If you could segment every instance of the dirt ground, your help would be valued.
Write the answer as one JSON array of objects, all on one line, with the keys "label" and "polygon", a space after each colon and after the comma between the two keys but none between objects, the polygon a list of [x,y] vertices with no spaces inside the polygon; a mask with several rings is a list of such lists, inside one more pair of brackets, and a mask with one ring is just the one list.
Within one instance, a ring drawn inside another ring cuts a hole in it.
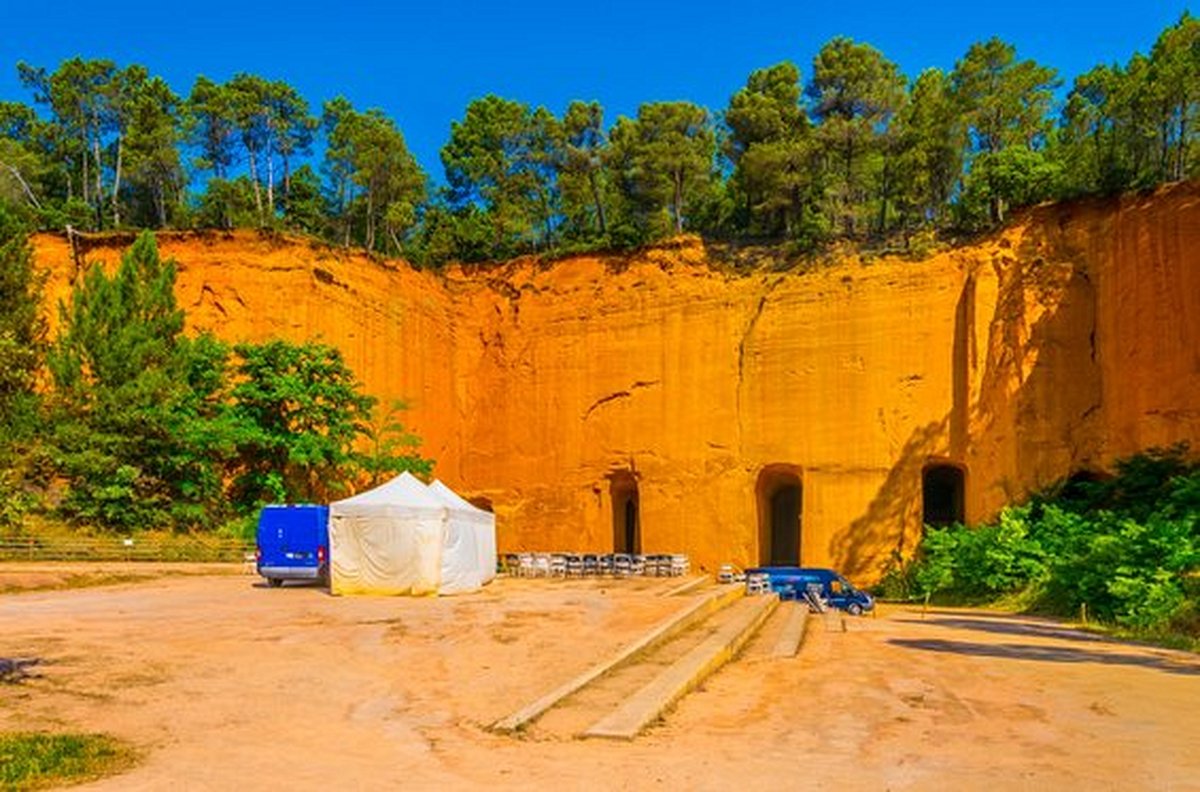
[{"label": "dirt ground", "polygon": [[[979,612],[887,608],[875,619],[814,618],[798,658],[770,658],[775,618],[745,652],[634,743],[590,741],[531,733],[517,738],[488,733],[483,727],[605,657],[687,603],[683,598],[661,596],[673,581],[497,581],[480,594],[449,598],[335,598],[311,587],[265,588],[254,575],[166,573],[101,587],[0,594],[0,655],[46,657],[42,678],[0,687],[0,729],[102,730],[131,741],[143,751],[143,762],[128,774],[91,784],[85,789],[225,789],[270,786],[304,789],[474,788],[645,789],[811,788],[831,782],[848,789],[1200,788],[1200,656],[1108,641],[1048,621]],[[33,580],[27,567],[0,564],[0,590],[19,578]]]}]

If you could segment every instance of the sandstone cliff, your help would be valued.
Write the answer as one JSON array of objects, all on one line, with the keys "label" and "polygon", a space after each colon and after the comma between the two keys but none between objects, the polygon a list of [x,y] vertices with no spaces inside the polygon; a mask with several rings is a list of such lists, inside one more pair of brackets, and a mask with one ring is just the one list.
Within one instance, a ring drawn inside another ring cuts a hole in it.
[{"label": "sandstone cliff", "polygon": [[[974,522],[1037,487],[1078,471],[1102,471],[1114,459],[1151,446],[1200,439],[1200,186],[1179,184],[1149,195],[1037,208],[998,235],[921,261],[852,259],[806,272],[731,275],[715,265],[701,242],[684,240],[627,256],[578,256],[548,265],[532,260],[432,274],[299,240],[246,233],[160,235],[160,248],[179,262],[178,296],[193,329],[211,329],[229,340],[318,337],[339,346],[372,394],[410,401],[408,421],[422,437],[442,479],[469,495],[490,501],[498,516],[501,549],[609,550],[631,540],[645,552],[685,551],[707,568],[726,561],[748,565],[781,553],[871,579],[894,550],[910,551],[921,534],[924,472],[942,464],[961,473],[961,503],[943,503]],[[65,240],[44,234],[34,240],[39,262],[51,271],[50,298],[65,296],[77,268]],[[86,251],[86,259],[116,262],[121,247],[101,244]]]}]

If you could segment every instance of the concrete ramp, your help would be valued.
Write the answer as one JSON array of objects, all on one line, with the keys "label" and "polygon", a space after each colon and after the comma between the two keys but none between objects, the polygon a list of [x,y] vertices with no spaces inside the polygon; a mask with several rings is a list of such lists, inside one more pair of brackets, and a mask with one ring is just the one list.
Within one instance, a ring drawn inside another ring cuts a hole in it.
[{"label": "concrete ramp", "polygon": [[804,637],[809,611],[807,605],[801,602],[791,601],[781,604],[781,610],[785,610],[787,619],[772,652],[773,656],[777,658],[790,658],[795,656]]},{"label": "concrete ramp", "polygon": [[615,739],[632,739],[671,705],[735,656],[742,646],[750,639],[779,603],[776,595],[745,598],[729,608],[730,616],[718,629],[623,702],[618,708],[586,730],[582,736]]},{"label": "concrete ramp", "polygon": [[734,584],[719,586],[704,592],[673,615],[659,624],[642,637],[622,649],[614,655],[564,683],[506,717],[492,724],[490,728],[494,731],[508,733],[522,730],[550,709],[587,686],[640,657],[699,623],[743,597],[744,585]]}]

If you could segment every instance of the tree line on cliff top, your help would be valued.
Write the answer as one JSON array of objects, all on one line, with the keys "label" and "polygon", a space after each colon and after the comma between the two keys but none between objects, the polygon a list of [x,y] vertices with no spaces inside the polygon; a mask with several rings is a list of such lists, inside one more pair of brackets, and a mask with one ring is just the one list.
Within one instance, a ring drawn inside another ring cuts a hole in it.
[{"label": "tree line on cliff top", "polygon": [[184,334],[184,314],[175,301],[175,262],[160,260],[152,231],[143,232],[111,274],[97,264],[77,283],[69,301],[60,306],[60,330],[50,342],[42,309],[42,278],[34,268],[27,227],[0,205],[0,532],[19,530],[30,511],[97,528],[194,530],[229,526],[241,529],[262,503],[326,500],[401,470],[429,473],[433,463],[419,455],[419,440],[399,423],[402,404],[382,406],[365,393],[336,348],[316,342],[294,344],[278,340],[229,346],[209,334]]},{"label": "tree line on cliff top", "polygon": [[505,258],[517,254],[631,247],[685,231],[733,241],[787,241],[807,249],[836,239],[911,247],[946,231],[975,231],[1002,223],[1010,209],[1048,199],[1143,188],[1196,175],[1200,100],[1200,22],[1187,13],[1158,37],[1149,55],[1135,54],[1124,64],[1100,65],[1076,79],[1062,102],[1055,98],[1061,83],[1054,69],[1020,57],[1012,45],[995,38],[972,45],[949,73],[931,67],[910,80],[875,47],[838,36],[824,45],[813,60],[806,79],[791,61],[754,71],[718,114],[686,101],[646,102],[635,115],[608,124],[598,102],[574,101],[561,114],[489,94],[470,103],[441,151],[445,185],[433,189],[395,122],[378,109],[360,110],[340,96],[323,103],[318,112],[287,82],[241,73],[222,83],[200,76],[185,97],[142,66],[73,58],[52,69],[20,63],[16,68],[34,103],[0,102],[0,198],[48,229],[284,227],[426,264]]}]

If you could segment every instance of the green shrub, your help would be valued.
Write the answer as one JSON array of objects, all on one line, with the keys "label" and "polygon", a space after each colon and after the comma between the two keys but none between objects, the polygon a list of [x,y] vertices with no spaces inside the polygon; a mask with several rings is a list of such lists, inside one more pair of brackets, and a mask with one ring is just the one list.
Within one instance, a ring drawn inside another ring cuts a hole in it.
[{"label": "green shrub", "polygon": [[1185,447],[1152,451],[1118,462],[1116,476],[1106,481],[1064,482],[1036,495],[1025,505],[1004,508],[993,523],[968,528],[960,525],[928,530],[913,560],[892,559],[885,582],[896,591],[919,595],[933,595],[957,601],[990,602],[1017,594],[1039,611],[1070,617],[1085,608],[1095,619],[1145,634],[1176,630],[1191,635],[1200,634],[1197,595],[1200,591],[1200,466],[1187,460]]}]

